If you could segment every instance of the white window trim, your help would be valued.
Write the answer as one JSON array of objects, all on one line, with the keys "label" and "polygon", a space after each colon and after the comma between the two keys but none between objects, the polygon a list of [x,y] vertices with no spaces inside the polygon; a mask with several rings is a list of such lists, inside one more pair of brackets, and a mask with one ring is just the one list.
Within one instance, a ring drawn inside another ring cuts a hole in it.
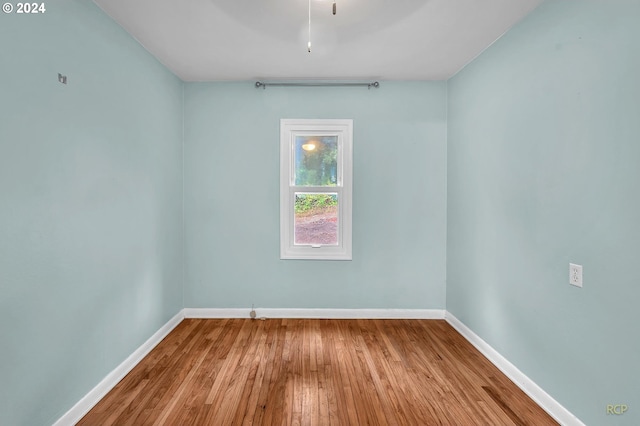
[{"label": "white window trim", "polygon": [[[280,125],[280,236],[281,242],[280,259],[335,260],[352,260],[352,193],[353,119],[282,119]],[[294,192],[338,192],[338,245],[325,245],[315,246],[294,244]],[[338,179],[337,186],[333,187],[295,186],[293,177],[294,167],[294,149],[296,136],[305,134],[316,135],[336,135],[338,139]]]}]

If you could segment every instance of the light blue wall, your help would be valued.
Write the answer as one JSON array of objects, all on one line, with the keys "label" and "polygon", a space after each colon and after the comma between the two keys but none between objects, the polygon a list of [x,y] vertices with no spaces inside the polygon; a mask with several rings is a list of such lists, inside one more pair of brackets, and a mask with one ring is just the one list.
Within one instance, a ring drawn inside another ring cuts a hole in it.
[{"label": "light blue wall", "polygon": [[[640,372],[637,363],[640,350],[639,315],[640,285],[634,267],[640,257],[640,1],[568,1],[553,0],[542,5],[448,83],[448,233],[447,308],[568,409],[589,425],[640,425]],[[568,285],[568,262],[584,265],[584,289]],[[627,403],[630,411],[619,417],[605,414],[607,404]]]},{"label": "light blue wall", "polygon": [[[90,1],[60,0],[47,2],[45,15],[0,15],[0,425],[50,425],[55,421],[182,308],[182,145],[182,84]],[[58,84],[57,72],[68,75],[68,85]]]},{"label": "light blue wall", "polygon": [[[446,86],[445,82],[401,83],[382,82],[380,89],[352,88],[281,88],[255,89],[251,82],[235,83],[201,83],[185,85],[185,306],[235,308],[251,306],[277,308],[445,308],[446,195]],[[353,261],[304,261],[279,259],[279,122],[281,118],[352,118],[354,122],[354,168]]]}]

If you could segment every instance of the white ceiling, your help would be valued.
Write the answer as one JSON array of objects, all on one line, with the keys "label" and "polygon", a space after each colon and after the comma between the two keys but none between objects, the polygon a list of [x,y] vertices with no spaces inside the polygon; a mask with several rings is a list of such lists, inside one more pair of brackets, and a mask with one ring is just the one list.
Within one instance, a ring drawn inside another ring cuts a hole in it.
[{"label": "white ceiling", "polygon": [[308,24],[308,0],[94,0],[96,4],[115,20],[161,62],[184,81],[209,81],[265,79],[271,80],[294,79],[343,80],[372,78],[386,80],[444,80],[452,76],[544,0],[337,0],[337,15],[332,15],[332,0],[311,0],[312,53],[307,52]]}]

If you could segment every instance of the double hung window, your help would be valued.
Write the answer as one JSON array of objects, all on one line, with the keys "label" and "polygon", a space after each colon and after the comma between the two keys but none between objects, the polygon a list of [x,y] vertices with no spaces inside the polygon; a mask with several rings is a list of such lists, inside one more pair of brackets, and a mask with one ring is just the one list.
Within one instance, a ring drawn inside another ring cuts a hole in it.
[{"label": "double hung window", "polygon": [[281,259],[302,259],[351,260],[352,172],[352,141],[353,129],[352,120],[341,119],[317,120],[283,119],[281,123],[281,186],[280,190],[281,206],[280,210],[281,224]]}]

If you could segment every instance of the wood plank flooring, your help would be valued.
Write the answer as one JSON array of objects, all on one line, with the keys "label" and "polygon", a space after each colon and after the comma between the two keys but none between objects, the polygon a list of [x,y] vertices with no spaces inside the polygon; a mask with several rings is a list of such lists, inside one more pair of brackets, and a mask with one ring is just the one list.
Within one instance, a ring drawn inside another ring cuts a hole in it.
[{"label": "wood plank flooring", "polygon": [[80,421],[78,425],[452,425],[553,425],[558,424],[530,399],[447,323],[442,320],[388,320],[230,319],[217,320],[185,319],[137,366]]}]

